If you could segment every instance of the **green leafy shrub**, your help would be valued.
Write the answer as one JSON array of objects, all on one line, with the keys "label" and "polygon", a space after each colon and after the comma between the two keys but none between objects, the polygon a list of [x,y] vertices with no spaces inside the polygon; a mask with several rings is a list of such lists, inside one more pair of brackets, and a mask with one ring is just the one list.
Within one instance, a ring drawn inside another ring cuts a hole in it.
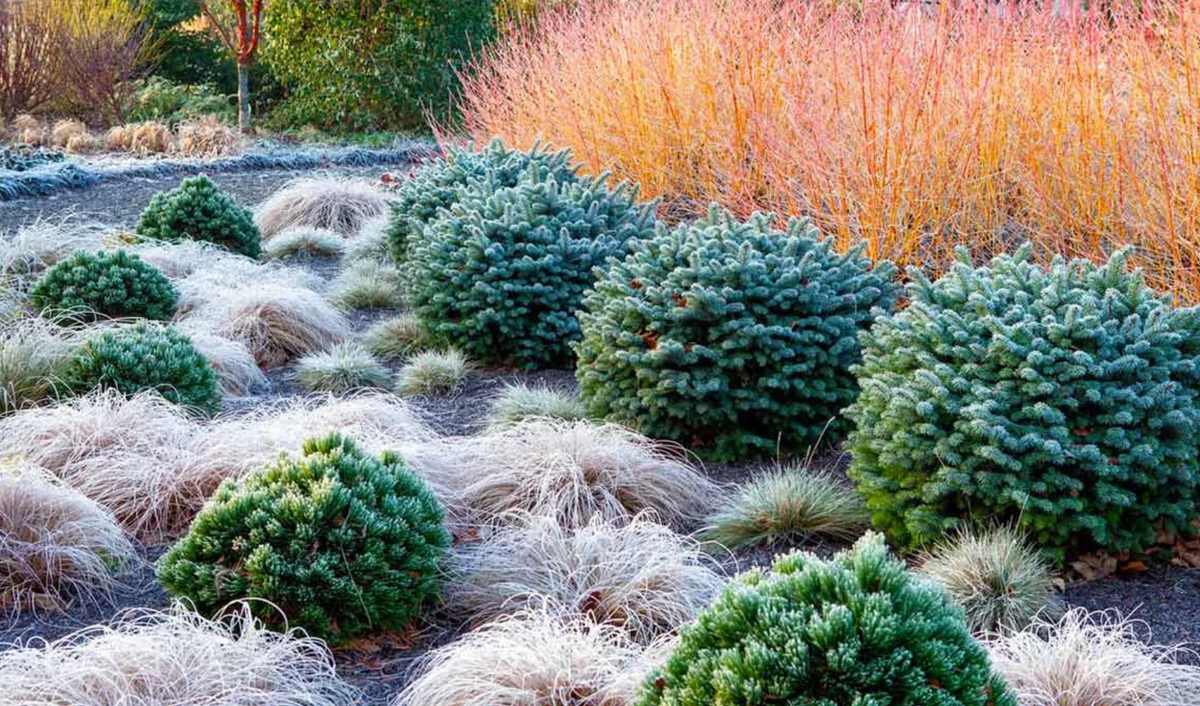
[{"label": "green leafy shrub", "polygon": [[1139,272],[1126,273],[1124,252],[1103,265],[1056,259],[1048,269],[1032,262],[1028,245],[985,266],[974,267],[964,250],[952,270],[933,283],[913,270],[909,307],[879,320],[863,340],[863,363],[855,369],[863,391],[848,413],[857,426],[850,439],[853,460],[849,470],[873,513],[874,523],[899,542],[909,546],[937,541],[972,515],[1013,524],[1038,545],[1061,558],[1075,550],[1137,551],[1154,541],[1158,522],[1182,531],[1196,515],[1200,371],[1200,311],[1173,308],[1168,298],[1149,290]]},{"label": "green leafy shrub", "polygon": [[261,253],[261,236],[250,211],[240,206],[229,196],[221,192],[207,176],[202,175],[183,180],[180,186],[170,191],[156,194],[142,214],[134,232],[141,238],[176,241],[186,238],[214,243],[252,258],[258,258]]},{"label": "green leafy shrub", "polygon": [[237,122],[232,96],[220,94],[212,85],[203,83],[199,84],[176,83],[160,76],[153,76],[137,82],[137,90],[133,98],[131,110],[126,119],[130,122],[164,121],[173,127],[179,123],[209,115],[217,115],[229,123]]},{"label": "green leafy shrub", "polygon": [[786,233],[771,230],[768,216],[757,214],[744,223],[714,206],[706,219],[672,229],[660,225],[653,239],[634,244],[631,256],[610,266],[585,298],[577,373],[583,398],[593,416],[631,422],[645,435],[686,442],[698,453],[718,460],[802,451],[822,438],[837,440],[848,425],[838,414],[854,399],[858,388],[848,369],[861,357],[857,337],[875,318],[872,308],[892,309],[899,293],[890,263],[874,267],[857,249],[841,255],[805,220],[791,220]]},{"label": "green leafy shrub", "polygon": [[81,315],[92,320],[103,317],[108,318],[135,317],[158,320],[169,320],[175,313],[179,293],[159,270],[123,249],[110,254],[103,251],[95,253],[79,250],[44,273],[30,292],[31,302],[45,315],[53,316],[62,314]]},{"label": "green leafy shrub", "polygon": [[638,706],[685,705],[805,704],[815,706],[1017,706],[1003,681],[993,673],[986,652],[969,634],[962,612],[939,587],[914,579],[902,562],[889,557],[881,536],[872,534],[860,539],[853,549],[827,561],[799,552],[777,559],[770,571],[755,569],[734,579],[708,610],[682,629],[680,641],[663,667],[649,674]]},{"label": "green leafy shrub", "polygon": [[568,364],[571,360],[571,344],[579,338],[579,323],[574,314],[595,277],[593,269],[611,257],[626,255],[630,243],[649,235],[654,222],[654,205],[636,203],[637,188],[623,183],[610,191],[603,178],[562,181],[530,171],[515,187],[503,187],[484,180],[463,191],[460,201],[427,226],[420,238],[409,240],[409,260],[404,265],[414,313],[434,337],[446,340],[480,362],[513,365],[527,369]]},{"label": "green leafy shrub", "polygon": [[274,0],[264,18],[270,41],[264,48],[263,61],[289,90],[289,98],[279,111],[285,121],[296,125],[311,124],[321,128],[338,127],[361,132],[365,130],[426,128],[427,110],[439,119],[447,117],[458,86],[456,71],[470,52],[479,50],[493,36],[491,0],[413,0],[363,3],[358,0]]},{"label": "green leafy shrub", "polygon": [[113,388],[128,396],[147,390],[156,390],[167,400],[205,414],[212,414],[219,410],[220,396],[216,373],[206,359],[193,347],[189,338],[169,327],[140,321],[134,324],[104,330],[86,340],[70,358],[64,375],[66,388],[74,394],[85,394],[93,390]]},{"label": "green leafy shrub", "polygon": [[[226,480],[194,520],[188,533],[159,561],[157,575],[169,592],[188,599],[204,614],[214,612],[233,599],[262,598],[280,608],[292,624],[327,639],[346,640],[369,630],[393,630],[405,627],[440,590],[439,561],[449,545],[443,509],[424,482],[392,451],[372,458],[340,433],[307,440],[299,457],[283,456],[240,480]],[[262,611],[265,619],[277,618],[268,607]]]},{"label": "green leafy shrub", "polygon": [[514,186],[533,166],[541,176],[553,176],[561,182],[574,181],[577,169],[572,163],[569,150],[556,151],[536,145],[527,152],[507,148],[497,138],[481,151],[450,149],[444,158],[425,161],[398,185],[388,221],[386,235],[393,260],[398,264],[407,261],[409,236],[421,233],[425,225],[434,220],[442,209],[448,209],[460,199],[460,192],[472,182],[486,178],[497,188]]}]

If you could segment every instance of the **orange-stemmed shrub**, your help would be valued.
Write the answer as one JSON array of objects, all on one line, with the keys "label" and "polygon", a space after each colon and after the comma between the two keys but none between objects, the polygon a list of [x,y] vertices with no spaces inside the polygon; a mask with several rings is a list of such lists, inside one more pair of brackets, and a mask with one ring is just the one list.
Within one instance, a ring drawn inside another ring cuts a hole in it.
[{"label": "orange-stemmed shrub", "polygon": [[949,261],[954,245],[967,245],[982,258],[1029,238],[1043,258],[1056,253],[1102,260],[1124,243],[1138,246],[1133,262],[1146,268],[1152,283],[1194,303],[1200,297],[1200,116],[1200,0],[1122,10],[1110,3],[1091,13],[1023,3],[861,4],[764,0],[594,0],[547,12],[481,54],[465,75],[461,102],[465,125],[477,144],[497,135],[513,146],[528,147],[539,138],[570,148],[590,172],[608,171],[641,183],[643,196],[664,196],[669,215],[691,216],[714,200],[742,215],[758,209],[811,216],[843,248],[865,239],[870,257],[937,266]]}]

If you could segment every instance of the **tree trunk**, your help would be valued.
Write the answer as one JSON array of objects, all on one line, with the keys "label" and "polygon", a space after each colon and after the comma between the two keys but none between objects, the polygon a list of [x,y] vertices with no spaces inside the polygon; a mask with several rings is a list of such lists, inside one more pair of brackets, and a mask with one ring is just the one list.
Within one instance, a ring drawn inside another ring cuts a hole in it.
[{"label": "tree trunk", "polygon": [[242,133],[249,133],[251,129],[250,102],[249,87],[249,68],[248,64],[238,63],[238,100],[239,128]]}]

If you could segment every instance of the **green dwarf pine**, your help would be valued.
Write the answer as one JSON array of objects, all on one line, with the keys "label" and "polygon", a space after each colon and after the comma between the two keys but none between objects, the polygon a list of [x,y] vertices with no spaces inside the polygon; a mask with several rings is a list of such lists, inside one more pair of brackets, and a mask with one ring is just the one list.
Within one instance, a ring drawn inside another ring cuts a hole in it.
[{"label": "green dwarf pine", "polygon": [[612,263],[585,298],[577,373],[582,397],[593,416],[633,423],[643,434],[681,441],[703,456],[721,461],[802,451],[822,438],[834,442],[844,434],[846,424],[838,415],[856,397],[857,385],[848,368],[861,359],[857,334],[870,325],[879,310],[891,310],[900,291],[889,262],[873,267],[858,249],[839,255],[807,220],[793,219],[785,232],[771,230],[769,215],[756,214],[743,223],[714,205],[705,219],[671,229],[660,224],[653,238],[631,244],[633,251],[625,260]]},{"label": "green dwarf pine", "polygon": [[109,254],[103,251],[95,253],[79,250],[44,273],[30,292],[31,303],[45,316],[70,315],[72,320],[85,319],[136,317],[157,320],[169,320],[175,313],[178,293],[168,279],[156,268],[124,250]]},{"label": "green dwarf pine", "polygon": [[915,579],[902,562],[890,557],[881,536],[868,533],[850,550],[827,561],[800,552],[778,558],[769,572],[756,568],[734,579],[707,610],[682,629],[680,639],[664,666],[650,673],[643,687],[637,706],[769,706],[776,703],[810,706],[1016,706],[1016,701],[1001,678],[993,672],[985,649],[970,635],[963,612],[940,587]]},{"label": "green dwarf pine", "polygon": [[569,364],[572,360],[571,344],[581,335],[576,312],[595,277],[594,269],[614,256],[625,256],[631,243],[649,235],[654,224],[655,204],[637,204],[637,188],[624,183],[609,189],[605,177],[560,181],[531,167],[514,187],[488,177],[462,190],[459,202],[426,226],[422,237],[409,239],[409,259],[404,266],[414,312],[431,335],[462,350],[476,361],[528,369]]},{"label": "green dwarf pine", "polygon": [[170,327],[140,321],[134,324],[103,330],[87,339],[69,359],[64,377],[65,388],[73,394],[83,394],[100,389],[115,389],[127,396],[154,389],[169,401],[205,415],[216,414],[221,400],[216,373],[207,360],[193,346],[190,338]]},{"label": "green dwarf pine", "polygon": [[512,187],[532,166],[544,177],[552,177],[562,182],[575,181],[578,166],[573,165],[570,150],[556,151],[538,144],[527,151],[506,148],[497,137],[484,149],[478,151],[450,148],[444,158],[424,161],[397,187],[386,231],[389,251],[398,265],[408,260],[409,236],[421,234],[425,225],[435,219],[441,209],[448,209],[459,200],[460,191],[473,181],[490,177],[496,186]]},{"label": "green dwarf pine", "polygon": [[250,211],[241,207],[229,196],[221,192],[207,176],[201,175],[183,181],[178,188],[156,194],[142,214],[135,230],[140,238],[169,241],[189,239],[211,242],[220,245],[233,252],[257,259],[261,254],[261,234],[254,222]]},{"label": "green dwarf pine", "polygon": [[[337,643],[367,632],[403,629],[419,616],[424,605],[440,593],[442,574],[440,562],[451,540],[444,526],[444,510],[426,484],[392,451],[372,458],[339,432],[307,440],[300,457],[284,455],[239,480],[225,480],[192,523],[188,533],[158,562],[157,576],[171,594],[189,599],[198,611],[208,615],[235,599],[262,598],[283,612],[290,624]],[[273,607],[251,603],[265,621],[278,621],[279,615]]]},{"label": "green dwarf pine", "polygon": [[1149,290],[1139,272],[1126,272],[1127,251],[1117,254],[1105,265],[1055,259],[1048,269],[1032,262],[1028,244],[1012,256],[997,257],[989,266],[974,267],[964,250],[951,270],[933,283],[913,269],[909,307],[881,320],[863,337],[864,359],[856,371],[863,392],[848,413],[857,426],[850,439],[853,460],[849,470],[874,513],[874,522],[896,541],[911,546],[934,541],[973,517],[1012,523],[1058,558],[1094,548],[1136,552],[1154,541],[1157,524],[1184,531],[1196,514],[1197,466],[1196,435],[1200,428],[1200,309],[1174,309],[1168,297]]}]

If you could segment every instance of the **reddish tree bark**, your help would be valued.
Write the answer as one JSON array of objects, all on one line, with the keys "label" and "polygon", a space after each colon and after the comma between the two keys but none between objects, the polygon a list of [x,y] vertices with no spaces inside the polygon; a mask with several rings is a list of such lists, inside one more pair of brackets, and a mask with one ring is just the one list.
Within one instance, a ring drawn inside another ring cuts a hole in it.
[{"label": "reddish tree bark", "polygon": [[222,42],[234,56],[238,69],[238,99],[239,127],[242,132],[250,132],[249,68],[253,61],[259,44],[264,0],[229,0],[236,20],[235,27],[226,27],[208,5],[210,0],[198,0],[200,10],[218,32]]}]

